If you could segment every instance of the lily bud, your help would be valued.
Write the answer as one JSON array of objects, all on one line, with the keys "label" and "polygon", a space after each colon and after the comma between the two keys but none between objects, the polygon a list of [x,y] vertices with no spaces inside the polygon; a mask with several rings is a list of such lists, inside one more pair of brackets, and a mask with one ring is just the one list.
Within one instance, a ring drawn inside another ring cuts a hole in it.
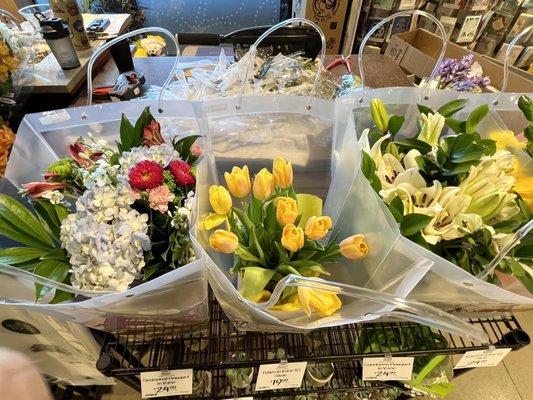
[{"label": "lily bud", "polygon": [[421,131],[418,136],[418,139],[427,143],[433,146],[437,146],[439,141],[440,136],[445,122],[445,118],[437,112],[435,114],[429,113],[420,115],[419,122],[421,127]]},{"label": "lily bud", "polygon": [[383,133],[387,132],[388,128],[389,120],[389,116],[385,105],[381,99],[373,99],[371,102],[371,115],[374,122],[379,131]]}]

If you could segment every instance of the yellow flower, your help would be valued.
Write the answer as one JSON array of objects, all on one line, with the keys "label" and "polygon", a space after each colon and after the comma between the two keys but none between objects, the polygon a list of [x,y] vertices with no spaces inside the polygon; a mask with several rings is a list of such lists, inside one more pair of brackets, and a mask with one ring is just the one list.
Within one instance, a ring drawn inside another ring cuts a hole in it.
[{"label": "yellow flower", "polygon": [[274,180],[273,176],[267,169],[263,168],[259,172],[255,177],[253,183],[253,194],[256,199],[260,200],[264,200],[270,197],[274,189]]},{"label": "yellow flower", "polygon": [[533,162],[529,161],[525,167],[517,158],[518,157],[514,157],[513,162],[514,167],[512,173],[516,180],[515,184],[513,188],[520,196],[526,203],[531,211],[533,212]]},{"label": "yellow flower", "polygon": [[267,290],[263,289],[252,301],[260,303],[268,301],[270,299],[271,293]]},{"label": "yellow flower", "polygon": [[329,291],[318,289],[314,289],[302,287],[298,287],[298,296],[301,307],[308,316],[310,316],[314,308],[320,317],[330,316],[342,307],[342,303],[336,294]]},{"label": "yellow flower", "polygon": [[508,130],[501,130],[499,131],[494,131],[489,134],[490,139],[495,140],[497,150],[507,150],[511,152],[515,152],[518,148],[520,150],[525,148],[527,145],[527,141],[519,141],[512,131]]},{"label": "yellow flower", "polygon": [[228,253],[226,254],[234,253],[238,246],[238,240],[237,236],[233,233],[229,231],[218,229],[210,236],[209,241],[210,246],[215,250],[222,253]]},{"label": "yellow flower", "polygon": [[373,99],[371,102],[371,113],[372,119],[379,130],[384,134],[388,129],[389,120],[389,116],[385,105],[381,99]]},{"label": "yellow flower", "polygon": [[280,188],[285,189],[291,186],[293,181],[293,174],[292,163],[288,162],[281,157],[276,157],[273,162],[273,174],[274,178],[275,186]]},{"label": "yellow flower", "polygon": [[291,224],[286,225],[283,229],[281,240],[283,247],[292,252],[296,252],[304,246],[304,233],[302,228],[298,227],[291,223]]},{"label": "yellow flower", "polygon": [[298,204],[293,198],[287,197],[277,197],[275,201],[276,211],[276,218],[278,222],[282,227],[289,224],[293,224],[296,220],[298,216]]},{"label": "yellow flower", "polygon": [[332,221],[330,217],[326,216],[319,216],[321,217],[311,216],[307,221],[305,228],[305,234],[309,239],[314,240],[319,240],[325,237],[332,226]]},{"label": "yellow flower", "polygon": [[339,246],[341,254],[346,258],[354,260],[361,259],[367,255],[368,251],[368,247],[364,239],[364,235],[360,234],[356,234],[349,237],[340,242]]},{"label": "yellow flower", "polygon": [[226,172],[224,175],[226,183],[231,194],[238,198],[242,198],[246,197],[249,193],[251,189],[251,182],[248,167],[244,166],[242,169],[238,167],[233,167],[231,173]]},{"label": "yellow flower", "polygon": [[224,214],[210,213],[209,214],[204,221],[204,226],[206,230],[210,230],[220,225],[226,221],[228,215]]},{"label": "yellow flower", "polygon": [[217,214],[221,214],[225,215],[231,210],[232,206],[232,200],[230,195],[226,188],[222,186],[212,185],[209,189],[209,201],[213,209]]}]

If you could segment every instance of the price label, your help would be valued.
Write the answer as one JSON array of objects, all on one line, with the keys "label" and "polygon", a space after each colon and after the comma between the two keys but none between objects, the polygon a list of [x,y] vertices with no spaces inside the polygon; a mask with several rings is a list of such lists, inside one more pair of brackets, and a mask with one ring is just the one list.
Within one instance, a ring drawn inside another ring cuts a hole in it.
[{"label": "price label", "polygon": [[493,367],[498,365],[503,359],[511,350],[510,348],[502,348],[498,349],[493,349],[470,351],[466,352],[461,358],[455,366],[454,369],[470,368],[483,367]]},{"label": "price label", "polygon": [[414,357],[375,357],[370,358],[363,358],[363,369],[362,380],[372,381],[374,380],[383,381],[393,380],[406,381],[411,380],[413,367]]},{"label": "price label", "polygon": [[193,374],[193,369],[184,369],[182,370],[159,371],[151,372],[144,372],[140,374],[141,382],[141,388],[142,398],[150,398],[171,396],[192,394]]},{"label": "price label", "polygon": [[292,363],[266,364],[259,367],[258,375],[255,390],[258,391],[278,389],[298,388],[300,387],[306,370],[307,362],[294,362]]},{"label": "price label", "polygon": [[59,110],[55,111],[43,112],[41,117],[39,117],[39,120],[42,125],[48,125],[52,124],[66,121],[70,120],[70,116],[68,112],[65,110]]}]

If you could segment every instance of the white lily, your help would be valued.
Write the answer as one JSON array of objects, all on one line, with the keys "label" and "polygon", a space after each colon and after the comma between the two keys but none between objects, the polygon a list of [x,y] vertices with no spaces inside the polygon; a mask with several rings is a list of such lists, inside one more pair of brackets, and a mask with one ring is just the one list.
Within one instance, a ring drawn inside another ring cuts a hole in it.
[{"label": "white lily", "polygon": [[424,187],[426,186],[425,181],[418,171],[418,168],[411,168],[406,170],[402,165],[399,160],[389,153],[382,155],[381,160],[377,165],[376,174],[380,180],[384,190],[397,187],[400,183],[408,183],[417,188]]},{"label": "white lily", "polygon": [[435,113],[421,114],[419,118],[419,124],[421,128],[421,131],[418,136],[418,139],[427,143],[434,147],[438,146],[439,139],[445,122],[445,118],[437,112]]},{"label": "white lily", "polygon": [[406,169],[415,168],[419,169],[416,160],[417,157],[421,156],[421,154],[418,150],[414,149],[410,149],[405,155],[402,160],[403,164]]}]

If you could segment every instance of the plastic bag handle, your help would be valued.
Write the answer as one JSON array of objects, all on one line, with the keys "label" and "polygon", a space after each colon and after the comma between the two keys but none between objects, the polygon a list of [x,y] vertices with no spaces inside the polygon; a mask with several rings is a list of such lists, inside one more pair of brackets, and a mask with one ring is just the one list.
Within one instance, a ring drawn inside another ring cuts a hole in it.
[{"label": "plastic bag handle", "polygon": [[158,97],[158,112],[162,114],[161,104],[163,93],[172,79],[175,71],[176,71],[179,63],[180,52],[178,39],[167,30],[159,27],[147,27],[130,32],[119,36],[99,47],[91,56],[88,62],[87,69],[87,102],[86,109],[82,115],[82,119],[86,120],[88,118],[87,113],[87,109],[92,105],[92,88],[93,90],[92,74],[93,66],[97,58],[106,50],[112,46],[130,37],[150,32],[158,32],[168,37],[175,46],[176,48],[176,55],[174,65],[162,87]]},{"label": "plastic bag handle", "polygon": [[509,252],[513,248],[533,229],[533,219],[527,222],[523,227],[516,231],[512,239],[504,245],[501,249],[486,267],[482,272],[477,275],[478,279],[484,280],[490,275],[491,275],[497,266],[504,258]]},{"label": "plastic bag handle", "polygon": [[[446,32],[441,22],[434,16],[424,11],[418,10],[409,10],[396,13],[382,20],[372,28],[370,30],[363,39],[360,45],[358,55],[358,64],[361,81],[361,86],[364,95],[365,91],[365,76],[363,66],[363,54],[364,47],[374,32],[388,22],[393,20],[397,17],[403,16],[418,15],[428,18],[436,24],[441,36],[442,42],[442,48],[436,64],[429,78],[428,82],[434,79],[438,67],[442,61],[446,52],[447,42]],[[360,102],[364,101],[361,97]]]},{"label": "plastic bag handle", "polygon": [[7,10],[2,8],[0,8],[0,15],[2,15],[13,22],[18,29],[21,30],[22,30],[21,25],[13,14]]},{"label": "plastic bag handle", "polygon": [[248,54],[248,61],[246,64],[244,77],[241,83],[241,90],[239,95],[237,104],[235,106],[236,110],[240,110],[248,75],[250,70],[253,66],[255,59],[257,48],[262,41],[269,35],[280,28],[295,23],[301,23],[309,25],[317,31],[320,37],[321,41],[320,61],[315,78],[312,89],[308,97],[307,110],[311,109],[310,102],[315,93],[317,84],[320,77],[321,70],[323,66],[325,57],[326,44],[325,35],[319,26],[313,21],[303,18],[292,18],[281,22],[273,26],[263,33],[250,48]]},{"label": "plastic bag handle", "polygon": [[[517,35],[515,37],[510,43],[506,51],[504,62],[503,78],[500,93],[506,91],[508,83],[509,67],[509,61],[511,53],[513,47],[520,39],[526,35],[533,29],[533,25],[531,25],[525,29]],[[497,104],[499,94],[493,103]]]}]

